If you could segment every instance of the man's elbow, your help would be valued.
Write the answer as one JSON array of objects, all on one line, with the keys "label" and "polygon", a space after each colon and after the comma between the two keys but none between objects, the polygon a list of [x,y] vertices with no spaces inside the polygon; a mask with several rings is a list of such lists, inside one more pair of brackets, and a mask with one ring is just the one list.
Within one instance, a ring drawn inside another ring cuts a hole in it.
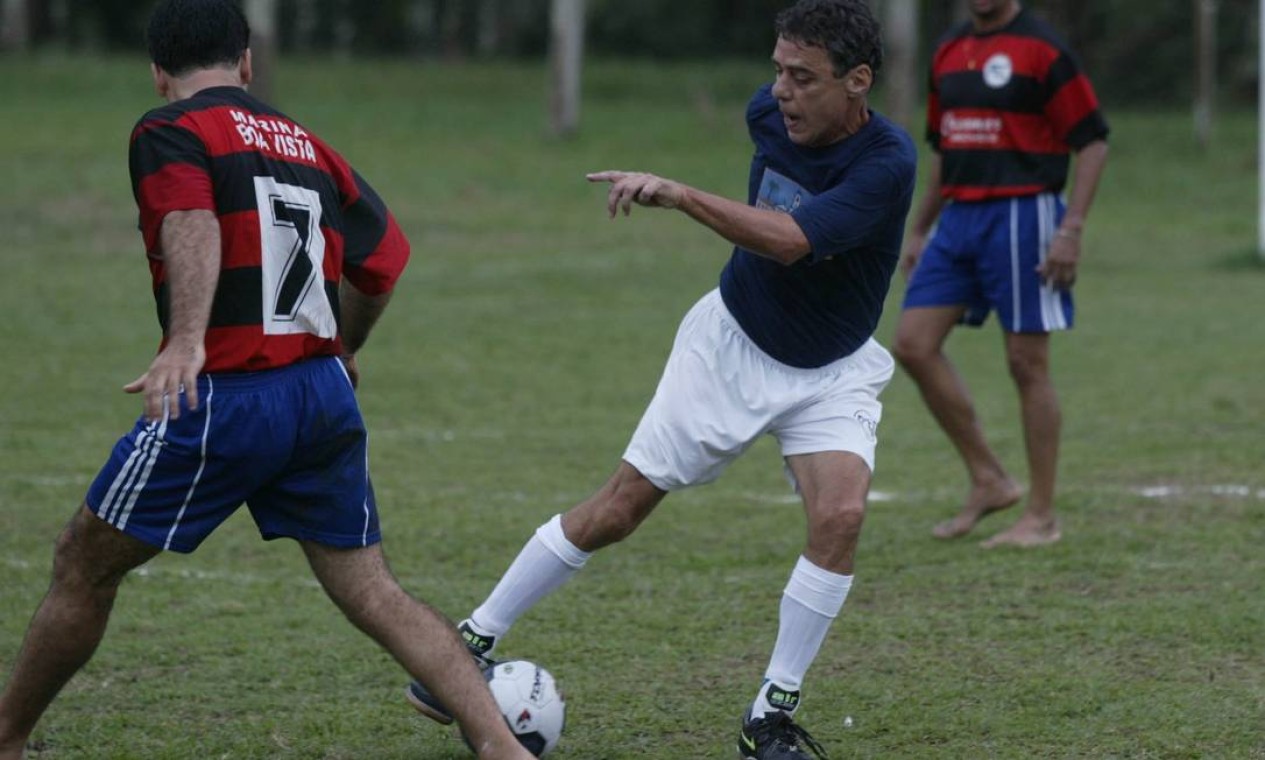
[{"label": "man's elbow", "polygon": [[1107,140],[1100,138],[1087,144],[1077,153],[1078,161],[1088,156],[1093,156],[1100,160],[1105,160],[1109,151],[1109,146]]},{"label": "man's elbow", "polygon": [[770,252],[770,257],[785,266],[791,266],[811,253],[811,248],[806,240],[788,240],[777,245]]}]

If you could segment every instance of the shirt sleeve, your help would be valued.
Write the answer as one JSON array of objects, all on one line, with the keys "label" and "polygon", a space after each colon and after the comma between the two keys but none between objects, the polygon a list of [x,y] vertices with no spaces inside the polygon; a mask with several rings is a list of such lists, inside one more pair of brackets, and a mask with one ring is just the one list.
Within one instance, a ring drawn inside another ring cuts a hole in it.
[{"label": "shirt sleeve", "polygon": [[1098,99],[1090,81],[1071,54],[1064,49],[1050,65],[1046,79],[1047,98],[1044,111],[1056,134],[1067,146],[1077,150],[1094,141],[1106,138],[1109,131],[1107,123],[1101,112]]},{"label": "shirt sleeve", "polygon": [[939,152],[941,139],[940,128],[942,117],[942,112],[936,77],[933,71],[928,78],[928,93],[926,119],[926,129],[925,136],[928,143],[934,151]]},{"label": "shirt sleeve", "polygon": [[335,173],[343,199],[344,244],[344,276],[359,290],[370,295],[380,295],[393,289],[410,258],[410,244],[380,196],[356,171],[339,158]]},{"label": "shirt sleeve", "polygon": [[[890,228],[892,214],[902,212],[904,208],[903,195],[907,182],[881,157],[876,157],[853,169],[841,183],[801,204],[792,214],[807,238],[811,247],[810,260],[818,261],[870,244],[879,243]],[[898,166],[904,162],[892,161]]]},{"label": "shirt sleeve", "polygon": [[147,251],[153,252],[159,249],[159,235],[164,217],[172,211],[195,210],[215,210],[208,151],[202,140],[190,129],[172,122],[155,120],[141,122],[132,133],[129,154],[129,166],[133,190],[139,211],[139,222]]}]

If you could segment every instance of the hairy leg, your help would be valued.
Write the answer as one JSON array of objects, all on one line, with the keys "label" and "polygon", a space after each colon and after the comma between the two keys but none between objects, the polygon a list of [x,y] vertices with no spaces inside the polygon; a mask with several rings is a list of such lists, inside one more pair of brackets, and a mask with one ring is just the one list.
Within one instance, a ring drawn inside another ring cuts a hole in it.
[{"label": "hairy leg", "polygon": [[435,609],[409,595],[392,575],[379,545],[343,550],[304,540],[302,545],[314,573],[332,600],[355,626],[381,645],[452,712],[481,758],[530,758],[511,733],[493,699],[485,681],[452,623]]},{"label": "hairy leg", "polygon": [[786,460],[799,486],[807,518],[807,542],[784,588],[778,614],[778,632],[762,684],[757,692],[748,717],[757,718],[778,710],[793,712],[798,705],[799,690],[851,588],[854,559],[865,510],[865,505],[871,474],[865,462],[855,454],[835,451],[789,456]]},{"label": "hairy leg", "polygon": [[1056,542],[1062,536],[1053,510],[1061,427],[1061,410],[1051,378],[1049,364],[1049,334],[1016,334],[1008,333],[1005,338],[1009,368],[1018,389],[1030,477],[1030,490],[1025,511],[1013,526],[985,542],[984,547],[1008,545],[1035,546]]},{"label": "hairy leg", "polygon": [[67,682],[90,659],[104,635],[117,590],[127,572],[158,554],[159,550],[121,532],[97,517],[84,506],[77,511],[56,541],[51,586],[32,619],[7,684],[0,698],[0,760],[21,759],[24,745],[41,716]]},{"label": "hairy leg", "polygon": [[627,538],[650,514],[667,494],[656,487],[635,468],[622,460],[615,473],[598,491],[563,515],[562,524],[567,539],[582,551],[591,552]]},{"label": "hairy leg", "polygon": [[804,557],[817,566],[833,573],[850,575],[853,571],[856,548],[862,526],[871,476],[868,466],[859,456],[848,452],[828,451],[813,454],[790,456],[786,460],[798,484],[806,512],[808,533]]},{"label": "hairy leg", "polygon": [[983,517],[1016,504],[1023,495],[1023,488],[1009,476],[1001,462],[988,444],[965,383],[943,351],[945,339],[962,314],[962,307],[909,308],[901,314],[893,347],[894,355],[918,386],[925,403],[958,452],[968,471],[970,490],[962,508],[955,517],[936,526],[932,534],[943,539],[955,538],[969,534]]}]

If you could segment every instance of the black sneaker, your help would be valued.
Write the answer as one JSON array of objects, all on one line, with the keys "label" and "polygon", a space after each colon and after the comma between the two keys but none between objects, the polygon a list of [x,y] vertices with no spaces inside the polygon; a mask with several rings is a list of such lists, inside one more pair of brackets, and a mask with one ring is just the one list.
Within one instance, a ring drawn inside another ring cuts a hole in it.
[{"label": "black sneaker", "polygon": [[811,750],[816,757],[826,760],[824,748],[801,727],[794,722],[788,712],[775,711],[758,718],[744,721],[738,740],[739,755],[746,760],[812,760],[804,748]]},{"label": "black sneaker", "polygon": [[[407,687],[406,696],[411,705],[423,715],[445,725],[452,723],[453,717],[437,698],[433,695],[418,681],[414,680]],[[471,629],[467,621],[463,621],[458,628],[459,633],[481,671],[486,672],[497,663],[486,654],[491,651],[495,641],[495,637],[480,636]]]}]

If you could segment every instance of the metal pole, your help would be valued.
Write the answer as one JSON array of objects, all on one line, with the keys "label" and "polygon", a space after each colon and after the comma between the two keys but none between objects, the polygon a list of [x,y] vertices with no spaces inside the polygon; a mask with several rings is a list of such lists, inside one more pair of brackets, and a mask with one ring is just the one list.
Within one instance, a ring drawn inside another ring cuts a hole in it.
[{"label": "metal pole", "polygon": [[887,0],[884,17],[887,57],[886,103],[888,115],[912,133],[916,118],[919,79],[917,66],[918,4],[915,0]]},{"label": "metal pole", "polygon": [[1216,85],[1216,30],[1217,0],[1195,0],[1196,26],[1196,92],[1194,112],[1195,130],[1196,139],[1201,147],[1206,148],[1210,144],[1214,118]]},{"label": "metal pole", "polygon": [[584,31],[584,0],[553,0],[551,6],[550,77],[550,102],[551,130],[554,135],[560,137],[573,136],[578,129],[580,104],[581,76]]},{"label": "metal pole", "polygon": [[266,102],[272,103],[275,93],[276,45],[276,27],[277,5],[276,0],[247,0],[244,9],[252,32],[251,49],[254,79],[249,90],[256,96]]},{"label": "metal pole", "polygon": [[1258,176],[1258,254],[1265,260],[1265,0],[1260,0],[1258,11]]},{"label": "metal pole", "polygon": [[0,49],[7,50],[21,50],[28,47],[30,30],[29,19],[29,12],[27,0],[0,0],[0,9],[2,9],[2,18],[0,18]]}]

